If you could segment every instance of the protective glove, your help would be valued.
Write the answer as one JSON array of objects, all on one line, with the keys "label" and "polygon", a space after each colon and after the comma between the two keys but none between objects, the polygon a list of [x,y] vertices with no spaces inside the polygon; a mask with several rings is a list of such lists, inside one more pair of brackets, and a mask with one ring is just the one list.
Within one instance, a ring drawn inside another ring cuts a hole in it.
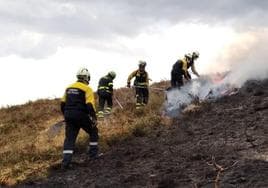
[{"label": "protective glove", "polygon": [[128,82],[127,85],[128,88],[130,88],[130,82]]}]

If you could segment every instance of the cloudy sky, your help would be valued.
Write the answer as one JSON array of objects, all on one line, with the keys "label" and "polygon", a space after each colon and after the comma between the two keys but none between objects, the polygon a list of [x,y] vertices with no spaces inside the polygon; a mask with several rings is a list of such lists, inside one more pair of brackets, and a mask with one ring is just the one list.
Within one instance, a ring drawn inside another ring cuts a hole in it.
[{"label": "cloudy sky", "polygon": [[0,0],[0,82],[1,86],[0,99],[0,106],[19,104],[40,98],[52,98],[59,97],[63,94],[65,87],[75,80],[76,70],[85,65],[90,71],[92,79],[90,84],[96,91],[98,79],[112,69],[118,73],[115,82],[115,87],[124,87],[129,73],[136,69],[138,60],[145,60],[148,64],[147,69],[152,80],[156,81],[170,79],[170,71],[172,64],[186,53],[197,50],[201,54],[196,66],[200,74],[230,70],[234,68],[241,69],[241,63],[247,66],[251,74],[255,74],[250,67],[259,67],[259,70],[267,70],[268,14],[268,0],[189,0],[185,1],[180,0],[69,0]]}]

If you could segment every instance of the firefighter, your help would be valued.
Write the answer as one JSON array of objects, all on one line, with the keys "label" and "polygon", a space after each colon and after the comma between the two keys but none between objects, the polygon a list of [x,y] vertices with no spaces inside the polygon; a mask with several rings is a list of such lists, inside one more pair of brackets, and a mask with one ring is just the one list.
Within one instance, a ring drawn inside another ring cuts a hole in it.
[{"label": "firefighter", "polygon": [[129,87],[130,89],[131,79],[135,77],[134,84],[134,86],[136,90],[136,109],[139,109],[144,106],[148,103],[149,93],[148,87],[149,85],[149,77],[147,72],[145,71],[146,63],[145,61],[139,61],[139,68],[140,69],[136,70],[130,74],[127,80],[127,87]]},{"label": "firefighter", "polygon": [[90,75],[88,69],[82,67],[77,73],[77,81],[66,88],[64,95],[61,100],[61,110],[64,115],[65,123],[66,121],[65,133],[65,137],[63,149],[63,154],[62,169],[69,169],[75,145],[75,142],[80,129],[81,128],[89,134],[90,140],[88,154],[91,159],[96,159],[98,156],[98,136],[97,119],[95,111],[95,103],[93,91],[88,85],[90,80]]},{"label": "firefighter", "polygon": [[[98,91],[97,91],[99,99],[98,118],[103,118],[105,114],[106,115],[109,115],[111,112],[113,104],[113,98],[112,100],[113,94],[113,80],[115,79],[116,75],[117,74],[113,71],[112,71],[107,74],[107,75],[103,77],[99,80]],[[104,110],[105,104],[106,102],[108,104]]]},{"label": "firefighter", "polygon": [[179,87],[183,86],[183,77],[187,80],[191,80],[191,76],[189,72],[188,71],[189,68],[191,67],[192,72],[198,77],[200,76],[196,70],[195,68],[194,61],[199,57],[199,53],[198,52],[194,52],[191,54],[185,54],[185,57],[182,59],[177,60],[175,64],[173,65],[171,73],[171,87],[176,88],[174,87],[181,88]]}]

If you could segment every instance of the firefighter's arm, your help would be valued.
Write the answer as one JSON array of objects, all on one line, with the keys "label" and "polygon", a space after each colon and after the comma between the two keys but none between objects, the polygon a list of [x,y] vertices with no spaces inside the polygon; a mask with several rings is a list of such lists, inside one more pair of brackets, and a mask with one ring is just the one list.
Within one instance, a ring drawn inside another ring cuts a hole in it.
[{"label": "firefighter's arm", "polygon": [[111,93],[112,95],[113,91],[113,82],[111,80],[108,84],[109,90]]},{"label": "firefighter's arm", "polygon": [[89,113],[90,120],[93,127],[96,127],[97,125],[97,118],[94,106],[90,103],[87,103],[87,106]]},{"label": "firefighter's arm", "polygon": [[91,117],[96,120],[97,119],[96,114],[95,102],[93,90],[90,88],[88,88],[86,92],[86,102],[88,110],[90,117]]},{"label": "firefighter's arm", "polygon": [[182,61],[183,63],[182,68],[184,76],[186,80],[190,80],[191,79],[188,74],[189,74],[187,68],[187,62],[186,61]]},{"label": "firefighter's arm", "polygon": [[149,80],[151,80],[149,77],[148,73],[146,71],[146,83],[148,87],[149,85]]},{"label": "firefighter's arm", "polygon": [[60,105],[61,109],[61,111],[64,115],[65,108],[66,96],[66,92],[63,97],[62,96]]},{"label": "firefighter's arm", "polygon": [[200,76],[196,70],[194,63],[191,67],[192,72],[198,77],[200,77]]},{"label": "firefighter's arm", "polygon": [[183,70],[185,79],[187,80],[191,80],[190,75],[189,77],[189,73],[186,69],[186,71]]},{"label": "firefighter's arm", "polygon": [[128,76],[127,83],[127,84],[130,88],[130,83],[132,78],[135,77],[135,76],[137,72],[138,71],[134,71]]},{"label": "firefighter's arm", "polygon": [[94,107],[91,103],[87,103],[87,106],[90,117],[95,120],[97,119],[96,114],[95,108]]}]

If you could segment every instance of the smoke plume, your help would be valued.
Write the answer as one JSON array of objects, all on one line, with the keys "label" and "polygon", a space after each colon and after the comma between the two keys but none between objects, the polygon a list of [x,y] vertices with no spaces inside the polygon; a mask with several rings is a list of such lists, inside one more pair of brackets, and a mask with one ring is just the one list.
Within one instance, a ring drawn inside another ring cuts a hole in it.
[{"label": "smoke plume", "polygon": [[195,100],[201,101],[208,100],[214,100],[223,96],[228,95],[235,94],[238,89],[243,86],[244,83],[249,80],[260,80],[268,78],[268,61],[267,63],[268,55],[266,47],[268,40],[268,35],[266,30],[261,32],[253,33],[247,35],[246,39],[240,40],[227,48],[219,59],[218,63],[216,64],[219,68],[223,66],[228,67],[224,72],[218,73],[217,69],[215,69],[215,73],[209,74],[211,75],[202,76],[187,83],[179,89],[172,89],[166,92],[167,100],[165,104],[166,113],[171,116],[177,116],[180,111]]}]

